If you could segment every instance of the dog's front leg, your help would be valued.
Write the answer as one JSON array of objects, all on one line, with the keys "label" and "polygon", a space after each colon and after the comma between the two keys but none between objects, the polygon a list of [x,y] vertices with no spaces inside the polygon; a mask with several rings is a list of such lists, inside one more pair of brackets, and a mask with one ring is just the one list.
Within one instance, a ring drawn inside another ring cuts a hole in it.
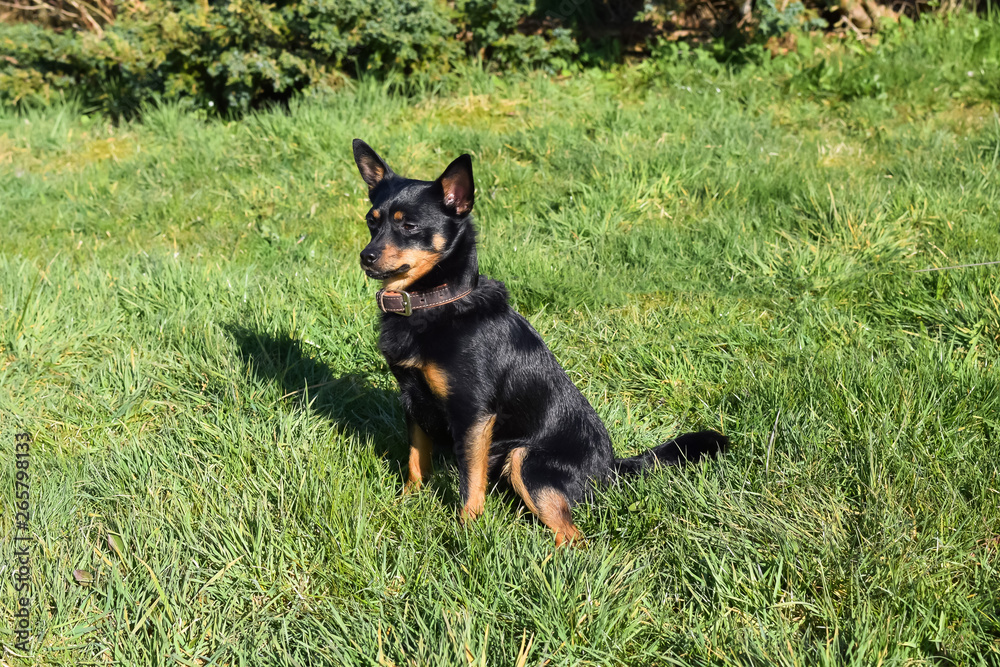
[{"label": "dog's front leg", "polygon": [[[441,417],[434,414],[434,404],[423,388],[417,375],[412,369],[391,365],[390,367],[399,384],[406,421],[409,445],[407,480],[404,485],[404,494],[416,492],[433,472],[432,459],[433,442],[427,431],[435,432],[435,420],[441,421]],[[418,422],[414,415],[422,415],[423,427]]]},{"label": "dog's front leg", "polygon": [[493,439],[493,431],[496,419],[496,414],[482,414],[464,429],[464,436],[455,440],[461,443],[458,453],[460,478],[460,493],[463,504],[459,520],[463,522],[477,518],[483,511],[488,480],[488,470],[489,454]]},{"label": "dog's front leg", "polygon": [[431,456],[433,447],[431,439],[413,418],[408,416],[407,420],[409,440],[408,479],[404,486],[404,495],[419,489],[425,479],[433,473],[433,468]]}]

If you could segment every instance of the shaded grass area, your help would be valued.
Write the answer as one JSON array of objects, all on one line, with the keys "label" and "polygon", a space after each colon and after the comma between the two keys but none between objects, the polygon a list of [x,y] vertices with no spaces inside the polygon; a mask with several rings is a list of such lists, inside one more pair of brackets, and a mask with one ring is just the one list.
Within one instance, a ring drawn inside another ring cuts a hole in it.
[{"label": "shaded grass area", "polygon": [[[697,63],[587,73],[569,80],[470,76],[466,89],[445,96],[402,100],[366,83],[343,95],[233,122],[206,121],[168,107],[148,110],[141,124],[105,125],[67,108],[0,118],[0,194],[4,207],[0,281],[0,435],[11,452],[16,429],[32,431],[34,653],[28,664],[656,664],[994,664],[1000,656],[998,427],[1000,423],[1000,274],[996,266],[920,273],[916,270],[1000,259],[999,120],[979,88],[954,98],[909,75],[869,97],[801,91],[795,79],[748,68],[734,72]],[[366,139],[403,174],[432,179],[458,152],[474,153],[483,271],[506,282],[520,311],[531,320],[606,422],[620,454],[634,453],[684,429],[723,428],[735,445],[724,459],[611,488],[576,513],[589,548],[554,552],[549,533],[503,493],[489,494],[485,516],[473,526],[457,526],[457,474],[445,455],[427,492],[400,497],[405,438],[393,381],[376,348],[374,289],[357,269],[366,197],[347,148],[355,135]],[[2,466],[3,534],[12,532],[13,466]],[[2,642],[12,648],[13,585],[4,569]],[[912,37],[926,51],[947,39],[929,29]],[[905,54],[870,67],[896,71],[908,65]],[[74,583],[73,569],[92,572],[94,584]]]}]

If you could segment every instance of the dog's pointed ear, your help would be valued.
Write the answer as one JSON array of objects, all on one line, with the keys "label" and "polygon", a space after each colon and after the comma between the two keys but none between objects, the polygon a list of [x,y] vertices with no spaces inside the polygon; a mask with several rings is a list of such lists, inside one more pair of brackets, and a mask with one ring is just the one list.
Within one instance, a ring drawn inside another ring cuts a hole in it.
[{"label": "dog's pointed ear", "polygon": [[353,139],[353,154],[360,173],[370,190],[374,188],[385,179],[391,177],[394,173],[376,152],[361,139]]},{"label": "dog's pointed ear", "polygon": [[474,203],[474,185],[471,156],[467,154],[463,154],[454,160],[446,169],[438,181],[443,191],[443,202],[446,208],[452,210],[459,215],[463,215],[471,211]]}]

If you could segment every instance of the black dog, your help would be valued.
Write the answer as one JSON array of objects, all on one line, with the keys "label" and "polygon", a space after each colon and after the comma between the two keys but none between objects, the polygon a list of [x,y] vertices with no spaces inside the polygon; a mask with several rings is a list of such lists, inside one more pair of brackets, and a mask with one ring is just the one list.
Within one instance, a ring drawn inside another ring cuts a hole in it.
[{"label": "black dog", "polygon": [[609,482],[617,475],[637,473],[658,463],[675,464],[718,452],[727,445],[726,437],[713,431],[686,434],[635,457],[617,459],[603,423],[528,322],[510,307],[504,284],[479,275],[473,219],[474,185],[470,155],[462,155],[450,164],[439,179],[429,182],[400,177],[362,140],[353,141],[353,153],[373,206],[366,215],[372,239],[359,256],[366,275],[384,282],[376,297],[382,314],[380,348],[400,386],[410,439],[408,491],[417,488],[431,471],[431,445],[454,447],[460,472],[461,520],[473,519],[482,512],[489,480],[506,479],[528,507],[554,532],[557,545],[583,537],[573,523],[570,507],[591,494],[594,483]]}]

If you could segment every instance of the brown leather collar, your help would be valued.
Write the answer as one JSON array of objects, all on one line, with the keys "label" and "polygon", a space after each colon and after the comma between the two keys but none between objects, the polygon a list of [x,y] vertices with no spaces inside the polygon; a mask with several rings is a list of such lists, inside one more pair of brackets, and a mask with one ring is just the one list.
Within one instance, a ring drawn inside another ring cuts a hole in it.
[{"label": "brown leather collar", "polygon": [[379,290],[376,295],[376,300],[380,310],[386,313],[393,313],[410,316],[413,311],[431,308],[451,303],[465,297],[472,292],[473,287],[455,288],[445,284],[431,290],[416,292]]}]

